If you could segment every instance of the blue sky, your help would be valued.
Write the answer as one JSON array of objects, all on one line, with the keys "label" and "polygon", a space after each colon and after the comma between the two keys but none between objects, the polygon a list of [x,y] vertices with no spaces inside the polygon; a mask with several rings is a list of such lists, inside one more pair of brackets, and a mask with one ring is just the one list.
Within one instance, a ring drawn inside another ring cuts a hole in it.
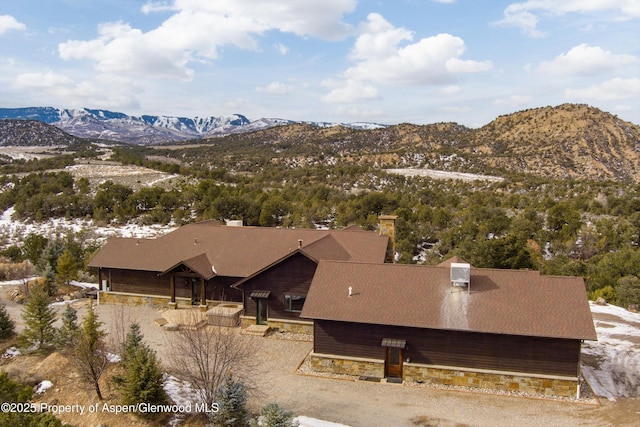
[{"label": "blue sky", "polygon": [[138,115],[219,116],[238,112],[254,119],[265,117],[337,122],[428,123],[451,121],[473,127],[482,126],[498,116],[529,108],[573,102],[589,104],[640,124],[640,1],[636,0],[376,0],[157,0],[5,0],[0,3],[0,107],[53,106],[63,108],[98,108]]}]

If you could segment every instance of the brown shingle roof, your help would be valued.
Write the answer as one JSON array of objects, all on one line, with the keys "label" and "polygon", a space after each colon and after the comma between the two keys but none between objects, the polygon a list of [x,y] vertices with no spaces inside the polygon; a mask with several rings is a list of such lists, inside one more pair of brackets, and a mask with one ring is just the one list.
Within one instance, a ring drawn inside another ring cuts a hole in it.
[{"label": "brown shingle roof", "polygon": [[[321,261],[312,282],[301,316],[305,318],[435,329],[442,329],[501,334],[594,340],[596,337],[583,279],[574,277],[541,276],[538,272],[519,270],[472,269],[470,294],[466,289],[451,286],[449,268],[445,266],[429,267],[425,266]],[[352,287],[353,296],[348,296],[348,287]]]},{"label": "brown shingle roof", "polygon": [[[299,240],[302,240],[302,250],[308,250],[309,255],[317,259],[335,259],[365,262],[383,262],[387,247],[388,237],[372,232],[364,232],[333,230],[290,229],[253,227],[230,227],[211,222],[204,222],[186,225],[157,239],[137,239],[111,238],[90,262],[90,266],[99,267],[164,272],[184,261],[189,260],[204,254],[220,276],[246,277],[282,258],[299,247]],[[198,269],[204,269],[200,262],[202,258],[198,259]]]}]

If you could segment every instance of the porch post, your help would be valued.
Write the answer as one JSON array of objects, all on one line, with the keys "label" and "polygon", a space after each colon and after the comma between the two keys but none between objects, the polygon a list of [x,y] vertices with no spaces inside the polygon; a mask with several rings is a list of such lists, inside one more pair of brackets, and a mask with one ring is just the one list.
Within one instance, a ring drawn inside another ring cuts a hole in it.
[{"label": "porch post", "polygon": [[206,300],[205,287],[205,279],[201,277],[201,295],[200,308],[202,312],[205,312],[207,308]]},{"label": "porch post", "polygon": [[175,275],[171,273],[170,288],[170,298],[169,307],[173,309],[177,308],[177,306],[175,296]]}]

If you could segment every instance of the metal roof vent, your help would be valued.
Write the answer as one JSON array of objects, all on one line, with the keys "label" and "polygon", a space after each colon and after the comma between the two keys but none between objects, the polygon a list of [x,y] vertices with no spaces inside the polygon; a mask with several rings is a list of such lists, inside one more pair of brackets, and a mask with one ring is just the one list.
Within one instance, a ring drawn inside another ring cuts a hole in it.
[{"label": "metal roof vent", "polygon": [[450,268],[450,280],[452,286],[465,287],[470,288],[470,279],[471,265],[467,263],[451,263]]}]

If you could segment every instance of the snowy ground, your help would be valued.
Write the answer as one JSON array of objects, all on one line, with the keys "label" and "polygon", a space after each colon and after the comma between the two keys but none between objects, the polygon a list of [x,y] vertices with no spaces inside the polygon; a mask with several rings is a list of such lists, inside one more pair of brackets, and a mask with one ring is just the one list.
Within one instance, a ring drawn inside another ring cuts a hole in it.
[{"label": "snowy ground", "polygon": [[411,177],[417,176],[424,177],[429,177],[435,179],[453,179],[465,181],[474,181],[478,180],[482,181],[499,182],[503,181],[504,178],[495,176],[483,175],[468,173],[443,171],[424,168],[405,168],[403,169],[387,169],[386,172]]},{"label": "snowy ground", "polygon": [[68,232],[78,233],[84,230],[89,233],[89,237],[101,242],[111,237],[151,238],[160,236],[177,228],[168,226],[156,225],[145,226],[132,223],[125,225],[96,226],[92,220],[77,219],[67,220],[63,218],[56,218],[41,222],[32,222],[18,221],[11,219],[14,209],[10,208],[0,215],[0,246],[4,244],[9,245],[22,241],[24,237],[31,233],[38,234],[49,238],[56,235],[63,236]]},{"label": "snowy ground", "polygon": [[614,400],[619,397],[640,397],[640,314],[630,312],[622,308],[612,305],[599,306],[591,301],[590,305],[598,337],[598,342],[584,341],[582,353],[582,371],[584,376],[598,396]]}]

